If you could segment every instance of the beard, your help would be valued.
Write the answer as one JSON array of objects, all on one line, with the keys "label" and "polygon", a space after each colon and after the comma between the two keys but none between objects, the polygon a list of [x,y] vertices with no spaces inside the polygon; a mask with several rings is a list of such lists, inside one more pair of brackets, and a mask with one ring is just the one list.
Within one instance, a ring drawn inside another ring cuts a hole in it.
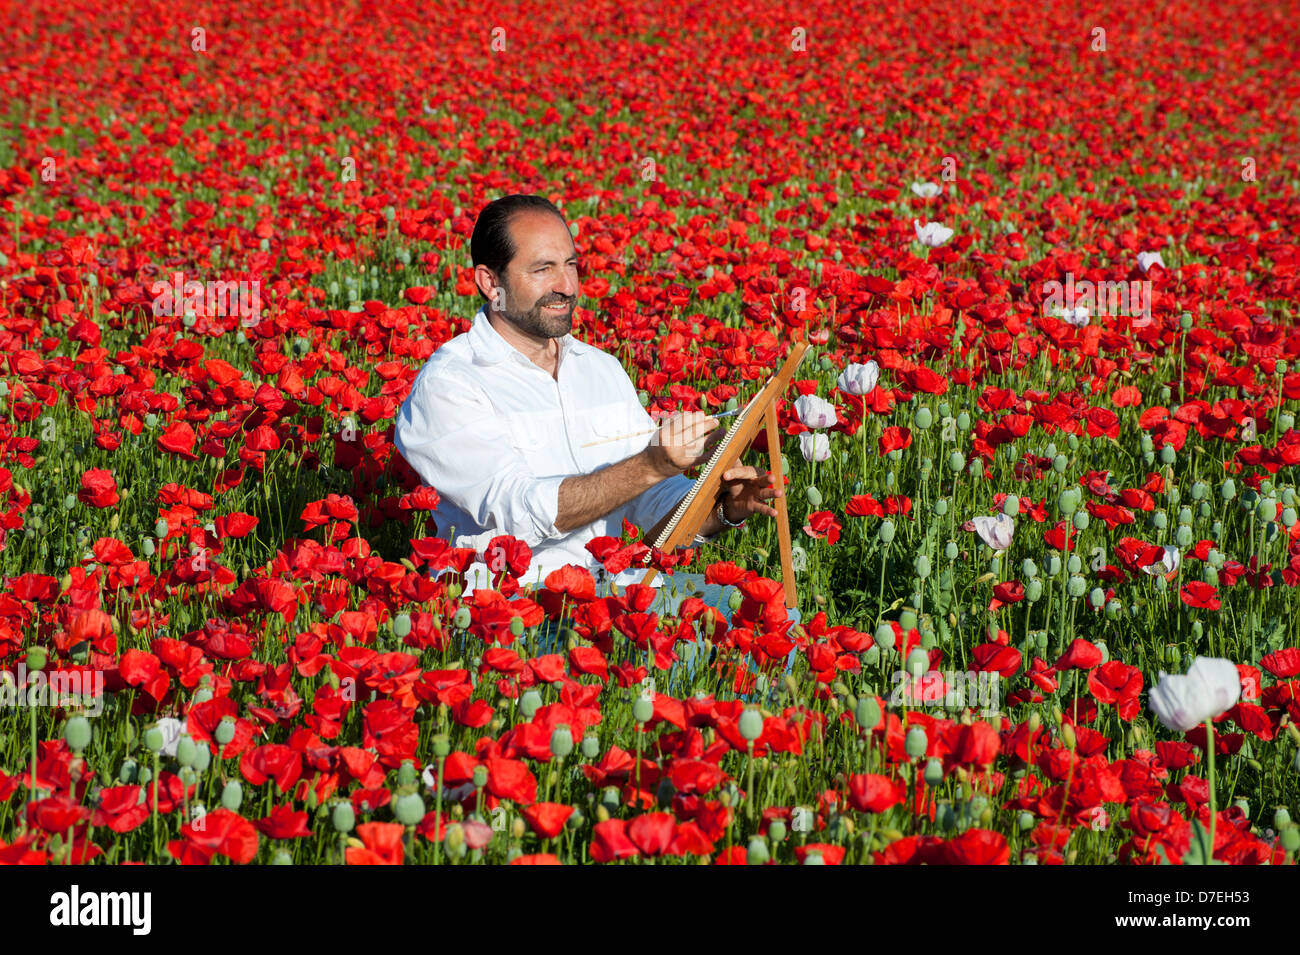
[{"label": "beard", "polygon": [[526,313],[508,308],[501,313],[505,318],[522,331],[528,334],[544,338],[561,338],[572,330],[574,309],[576,305],[576,299],[567,301],[567,310],[561,314],[556,314],[543,310],[546,305],[565,304],[565,301],[548,295],[539,300]]}]

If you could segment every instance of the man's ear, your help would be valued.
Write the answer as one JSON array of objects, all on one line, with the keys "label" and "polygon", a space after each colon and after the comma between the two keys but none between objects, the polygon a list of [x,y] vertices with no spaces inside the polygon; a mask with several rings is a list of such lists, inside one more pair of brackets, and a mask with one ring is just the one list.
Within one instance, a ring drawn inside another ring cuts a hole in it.
[{"label": "man's ear", "polygon": [[477,287],[486,299],[486,303],[490,309],[497,311],[504,311],[504,289],[495,273],[485,265],[481,264],[475,267],[474,279]]}]

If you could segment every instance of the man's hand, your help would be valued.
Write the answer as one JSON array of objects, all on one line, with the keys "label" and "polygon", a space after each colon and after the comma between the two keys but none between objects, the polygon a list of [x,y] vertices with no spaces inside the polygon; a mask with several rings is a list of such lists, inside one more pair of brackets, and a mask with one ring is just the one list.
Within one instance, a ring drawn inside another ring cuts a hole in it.
[{"label": "man's hand", "polygon": [[719,421],[701,412],[677,412],[665,419],[647,447],[645,453],[655,470],[665,478],[675,475],[707,461],[717,444],[725,434],[718,429]]},{"label": "man's hand", "polygon": [[724,514],[730,522],[739,523],[752,514],[759,513],[774,517],[779,516],[776,508],[764,502],[784,495],[784,489],[774,486],[772,472],[760,472],[752,466],[734,466],[722,474],[722,487],[721,494]]}]

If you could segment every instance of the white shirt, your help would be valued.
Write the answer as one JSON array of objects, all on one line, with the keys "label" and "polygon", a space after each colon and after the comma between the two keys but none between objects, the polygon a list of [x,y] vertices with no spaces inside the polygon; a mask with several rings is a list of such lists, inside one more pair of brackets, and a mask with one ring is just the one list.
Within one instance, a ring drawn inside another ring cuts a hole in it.
[{"label": "white shirt", "polygon": [[[559,486],[566,477],[587,474],[641,452],[650,442],[650,434],[610,441],[606,439],[653,429],[656,424],[641,405],[634,386],[618,359],[567,334],[560,341],[558,368],[554,378],[503,339],[488,321],[485,307],[481,307],[470,330],[441,345],[418,373],[395,421],[394,445],[423,481],[438,492],[440,503],[434,514],[438,536],[453,535],[453,546],[475,548],[481,556],[491,538],[508,533],[530,545],[534,556],[519,584],[540,586],[548,574],[566,564],[579,565],[596,574],[603,569],[584,545],[596,536],[621,536],[624,518],[646,531],[674,508],[694,483],[682,474],[666,479],[598,520],[564,534],[556,526]],[[480,558],[466,572],[467,590],[492,586],[488,566]],[[613,578],[619,586],[640,581],[647,570],[638,565]]]}]

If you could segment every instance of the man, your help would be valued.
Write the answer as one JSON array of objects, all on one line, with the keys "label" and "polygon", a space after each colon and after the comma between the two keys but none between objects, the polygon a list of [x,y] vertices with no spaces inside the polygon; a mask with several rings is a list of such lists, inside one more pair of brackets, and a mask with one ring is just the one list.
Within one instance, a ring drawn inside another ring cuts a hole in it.
[{"label": "man", "polygon": [[[584,546],[597,535],[619,536],[624,518],[644,529],[652,542],[693,482],[681,472],[706,461],[722,434],[716,419],[695,411],[669,416],[651,437],[654,422],[641,406],[635,388],[618,359],[569,335],[580,291],[578,258],[569,228],[559,210],[542,196],[510,195],[490,203],[479,215],[470,241],[475,281],[484,302],[470,330],[439,347],[417,376],[396,420],[394,441],[398,451],[441,499],[434,516],[439,535],[451,535],[455,546],[473,547],[488,560],[474,563],[466,574],[469,588],[494,585],[505,563],[483,553],[493,537],[509,534],[530,545],[533,560],[519,584],[541,586],[549,573],[568,563],[586,567],[601,579],[602,568]],[[742,524],[751,513],[778,514],[767,501],[782,492],[751,466],[735,466],[723,474],[719,505],[701,532],[706,538]],[[615,584],[637,583],[645,571],[632,569],[617,576]]]}]

